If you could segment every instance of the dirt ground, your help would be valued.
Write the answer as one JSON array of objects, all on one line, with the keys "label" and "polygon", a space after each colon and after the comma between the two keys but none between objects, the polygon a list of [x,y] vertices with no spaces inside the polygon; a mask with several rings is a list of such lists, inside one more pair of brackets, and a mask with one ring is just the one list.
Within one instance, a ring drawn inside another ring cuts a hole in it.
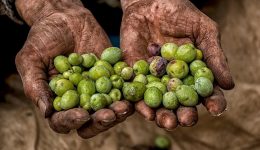
[{"label": "dirt ground", "polygon": [[80,139],[73,131],[68,135],[57,134],[50,129],[46,121],[39,114],[36,108],[27,100],[23,94],[22,83],[17,75],[10,76],[7,82],[12,91],[5,96],[7,102],[0,104],[0,150],[62,150],[68,150],[72,149],[77,150],[132,150],[131,146],[138,145],[151,145],[156,134],[166,134],[171,138],[172,144],[172,150],[198,150],[212,150],[216,149],[223,150],[260,150],[260,83],[259,79],[260,75],[260,12],[259,8],[260,4],[260,0],[222,0],[216,7],[208,9],[209,15],[219,24],[222,35],[222,46],[228,58],[231,70],[236,83],[235,90],[225,92],[228,103],[228,109],[221,117],[211,117],[202,106],[199,106],[199,121],[197,125],[191,128],[186,128],[178,127],[174,132],[167,132],[157,127],[153,123],[145,121],[137,114],[130,117],[123,123],[91,139],[86,140]]}]

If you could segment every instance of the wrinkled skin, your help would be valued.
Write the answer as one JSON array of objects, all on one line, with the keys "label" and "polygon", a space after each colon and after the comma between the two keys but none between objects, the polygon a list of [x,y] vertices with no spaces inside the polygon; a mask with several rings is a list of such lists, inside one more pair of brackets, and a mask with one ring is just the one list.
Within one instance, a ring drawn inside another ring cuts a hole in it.
[{"label": "wrinkled skin", "polygon": [[[149,43],[157,43],[161,46],[167,42],[173,42],[179,45],[187,43],[192,43],[197,47],[203,51],[204,56],[204,60],[213,71],[216,81],[217,86],[215,88],[213,95],[204,99],[206,109],[210,111],[210,113],[214,115],[222,113],[225,109],[226,105],[224,105],[226,101],[222,92],[219,92],[218,86],[223,89],[228,90],[234,88],[234,83],[232,79],[228,65],[220,44],[220,35],[216,23],[201,12],[188,0],[123,0],[121,1],[124,14],[123,17],[121,29],[121,47],[124,51],[124,57],[128,64],[132,65],[136,61],[142,59],[147,59],[151,57],[146,50]],[[137,111],[148,120],[155,120],[159,127],[169,130],[175,129],[177,120],[173,112],[165,111],[165,109],[160,109],[156,111],[148,107],[141,101],[135,105]],[[185,113],[177,113],[177,118],[182,126],[193,126],[196,122],[197,111],[189,112],[193,110],[186,108]]]},{"label": "wrinkled skin", "polygon": [[99,56],[103,50],[111,45],[111,44],[107,36],[89,11],[85,9],[80,0],[62,0],[58,1],[46,0],[16,0],[16,7],[20,15],[31,28],[26,41],[20,52],[16,55],[16,65],[24,86],[25,93],[39,108],[41,112],[49,121],[50,127],[55,131],[59,133],[67,133],[71,130],[78,129],[78,134],[84,138],[89,138],[94,136],[101,132],[106,130],[118,123],[126,119],[126,117],[133,113],[133,107],[129,102],[125,101],[116,102],[109,107],[109,109],[102,109],[90,115],[84,109],[78,108],[71,109],[66,111],[56,112],[53,111],[52,102],[54,97],[48,85],[49,78],[57,73],[53,65],[53,58],[58,55],[66,55],[73,52],[80,53],[94,53]]}]

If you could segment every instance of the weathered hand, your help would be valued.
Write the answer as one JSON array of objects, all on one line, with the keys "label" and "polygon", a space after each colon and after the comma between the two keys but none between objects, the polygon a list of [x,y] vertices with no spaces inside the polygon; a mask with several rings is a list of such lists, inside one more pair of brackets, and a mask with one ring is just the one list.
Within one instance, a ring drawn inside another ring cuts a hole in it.
[{"label": "weathered hand", "polygon": [[[156,43],[161,45],[167,42],[173,42],[179,45],[186,43],[193,43],[197,47],[203,51],[204,56],[204,60],[213,72],[216,80],[216,84],[213,95],[204,99],[203,103],[209,112],[213,115],[219,115],[226,109],[226,101],[222,92],[218,86],[224,89],[232,89],[234,85],[227,62],[226,58],[221,48],[219,30],[218,32],[217,24],[204,14],[197,9],[190,1],[186,0],[121,0],[124,14],[123,17],[121,29],[121,47],[124,51],[124,58],[131,66],[136,61],[140,59],[147,59],[150,57],[147,51],[147,47],[149,43]],[[136,110],[148,120],[153,120],[155,119],[158,126],[170,130],[174,129],[178,123],[182,126],[192,126],[197,122],[198,116],[196,107],[180,107],[175,113],[166,109],[160,109],[156,111],[146,106],[143,101],[136,104]]]},{"label": "weathered hand", "polygon": [[52,104],[53,96],[51,91],[48,85],[49,77],[57,73],[53,65],[53,60],[56,55],[66,55],[73,52],[82,53],[94,53],[99,56],[103,50],[111,45],[106,34],[89,11],[85,8],[79,0],[63,0],[59,1],[43,0],[31,0],[27,1],[23,0],[16,0],[16,6],[20,15],[31,27],[28,37],[23,47],[16,57],[16,65],[24,86],[25,93],[39,108],[41,112],[49,121],[50,127],[55,131],[59,133],[67,133],[73,129],[78,129],[78,134],[84,138],[89,138],[94,136],[99,133],[108,129],[117,123],[122,121],[134,111],[130,103],[126,101],[120,101],[112,104],[109,109],[101,109],[90,116],[87,111],[81,108],[76,108],[65,111],[57,112],[53,112],[53,108]]}]

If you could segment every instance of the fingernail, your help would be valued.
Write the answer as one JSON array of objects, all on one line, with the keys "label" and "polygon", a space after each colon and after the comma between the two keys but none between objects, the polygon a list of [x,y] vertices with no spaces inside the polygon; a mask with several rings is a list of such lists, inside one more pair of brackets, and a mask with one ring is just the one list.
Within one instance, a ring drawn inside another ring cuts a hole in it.
[{"label": "fingernail", "polygon": [[126,112],[118,113],[119,117],[120,116],[127,114],[128,111],[124,111]]},{"label": "fingernail", "polygon": [[112,123],[117,119],[115,118],[110,118],[112,119],[108,119],[102,120],[101,124],[104,126],[112,125],[110,124]]}]

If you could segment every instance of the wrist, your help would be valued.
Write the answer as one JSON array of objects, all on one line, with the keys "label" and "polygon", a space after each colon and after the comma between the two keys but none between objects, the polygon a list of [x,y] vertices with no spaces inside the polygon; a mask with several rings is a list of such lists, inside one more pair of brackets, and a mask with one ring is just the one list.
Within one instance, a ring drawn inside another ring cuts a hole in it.
[{"label": "wrist", "polygon": [[51,0],[16,0],[15,3],[16,8],[18,13],[21,17],[27,24],[31,26],[36,22],[52,14],[66,9],[70,9],[74,7],[75,6],[82,6],[83,8],[83,5],[80,0],[59,0],[55,1]]}]

